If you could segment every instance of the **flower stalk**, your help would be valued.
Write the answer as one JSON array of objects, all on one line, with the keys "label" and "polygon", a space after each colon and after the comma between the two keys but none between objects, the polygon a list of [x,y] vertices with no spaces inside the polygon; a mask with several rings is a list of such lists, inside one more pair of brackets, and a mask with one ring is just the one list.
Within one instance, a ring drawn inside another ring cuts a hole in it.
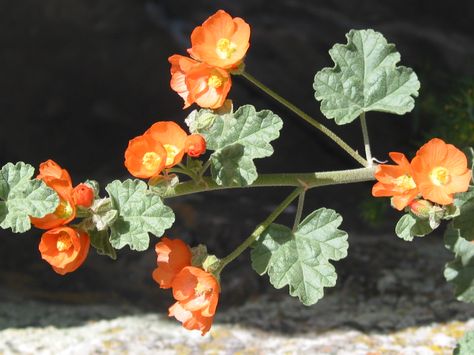
[{"label": "flower stalk", "polygon": [[354,159],[359,163],[364,166],[368,166],[368,162],[359,154],[353,149],[341,138],[328,128],[314,119],[303,111],[287,100],[275,92],[259,81],[254,77],[245,71],[241,71],[240,75],[261,90],[271,97],[294,113],[312,126],[320,131],[332,140]]}]

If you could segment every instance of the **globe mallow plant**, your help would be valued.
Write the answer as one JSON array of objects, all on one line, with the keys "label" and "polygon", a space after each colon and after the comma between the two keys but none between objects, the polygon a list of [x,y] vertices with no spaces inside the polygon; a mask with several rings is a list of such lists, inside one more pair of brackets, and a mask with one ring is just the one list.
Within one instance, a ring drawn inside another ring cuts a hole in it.
[{"label": "globe mallow plant", "polygon": [[[366,156],[361,155],[331,130],[267,87],[250,74],[244,64],[250,46],[251,26],[245,21],[220,9],[192,31],[188,55],[175,54],[170,56],[170,87],[184,100],[184,107],[199,106],[178,123],[159,119],[140,136],[131,138],[124,152],[124,166],[133,178],[109,182],[102,196],[97,182],[90,180],[74,185],[68,171],[52,160],[42,163],[36,176],[32,166],[22,162],[5,164],[0,172],[0,227],[22,234],[33,226],[44,231],[39,241],[40,256],[61,276],[78,270],[86,260],[91,247],[101,254],[116,258],[116,250],[127,247],[138,252],[150,248],[150,235],[155,239],[156,265],[150,265],[150,273],[160,288],[170,289],[176,302],[169,309],[169,316],[177,319],[185,328],[206,334],[211,328],[218,307],[223,269],[249,248],[253,269],[260,275],[267,275],[271,284],[277,288],[287,287],[291,296],[296,297],[305,305],[313,305],[324,296],[324,289],[336,285],[337,273],[332,263],[347,256],[348,234],[340,228],[342,216],[332,209],[321,207],[302,218],[305,196],[309,190],[322,186],[374,181],[372,196],[389,198],[388,203],[401,214],[394,233],[407,242],[425,236],[446,222],[445,245],[454,255],[454,260],[446,265],[445,278],[454,285],[456,296],[463,301],[474,302],[474,261],[470,256],[474,250],[474,189],[471,170],[473,150],[467,147],[464,151],[438,138],[433,138],[419,148],[414,157],[408,158],[401,152],[388,152],[392,163],[382,163],[372,158],[366,116],[371,111],[403,115],[413,110],[420,85],[415,71],[399,64],[400,55],[381,33],[371,30],[351,30],[346,36],[347,43],[334,45],[328,52],[335,65],[316,72],[313,88],[323,116],[343,126],[359,120]],[[210,255],[205,245],[191,246],[166,232],[176,220],[173,210],[165,204],[171,198],[214,190],[282,186],[294,188],[289,194],[232,253],[225,256]],[[232,79],[236,76],[247,80],[331,140],[354,160],[359,167],[345,170],[301,173],[259,174],[254,161],[273,155],[272,142],[279,138],[283,125],[282,118],[269,110],[258,110],[250,104],[235,108],[230,100]],[[297,204],[293,225],[287,226],[275,223],[280,214],[293,202]]]}]

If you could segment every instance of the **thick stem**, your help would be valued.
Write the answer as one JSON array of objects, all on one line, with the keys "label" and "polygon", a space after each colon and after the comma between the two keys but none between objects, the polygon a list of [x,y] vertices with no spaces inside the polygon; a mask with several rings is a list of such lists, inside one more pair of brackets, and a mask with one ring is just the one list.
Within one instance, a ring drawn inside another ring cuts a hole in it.
[{"label": "thick stem", "polygon": [[360,115],[360,119],[363,137],[364,144],[367,163],[366,167],[370,167],[374,164],[372,159],[370,143],[367,125],[365,116],[365,112],[364,112]]},{"label": "thick stem", "polygon": [[220,264],[216,272],[217,276],[222,271],[225,266],[235,259],[241,254],[256,241],[265,230],[288,206],[294,199],[300,195],[304,188],[297,188],[261,223],[260,223],[248,238],[241,244],[231,253],[227,256],[220,260]]},{"label": "thick stem", "polygon": [[305,197],[305,190],[303,190],[300,194],[299,196],[296,214],[295,217],[293,228],[293,233],[297,229],[300,222],[303,210]]},{"label": "thick stem", "polygon": [[[251,185],[245,186],[246,188],[261,187],[272,187],[276,186],[281,187],[285,186],[292,187],[304,187],[308,189],[321,186],[336,185],[341,184],[354,183],[374,180],[375,166],[368,168],[364,168],[324,172],[304,173],[261,174]],[[203,177],[200,183],[193,181],[189,181],[180,183],[166,193],[162,198],[171,198],[196,193],[226,189],[243,188],[238,186],[220,186],[209,177]]]},{"label": "thick stem", "polygon": [[317,121],[287,100],[282,97],[259,81],[256,78],[244,71],[239,75],[241,75],[250,82],[271,97],[286,107],[308,123],[326,135],[338,145],[345,151],[353,158],[363,166],[367,166],[367,161],[348,145],[346,142],[325,126]]}]

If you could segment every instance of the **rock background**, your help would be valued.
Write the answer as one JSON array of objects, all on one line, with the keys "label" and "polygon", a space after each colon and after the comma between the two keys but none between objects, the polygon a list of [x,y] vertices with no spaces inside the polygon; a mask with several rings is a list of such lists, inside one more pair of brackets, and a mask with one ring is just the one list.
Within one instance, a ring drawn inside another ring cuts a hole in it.
[{"label": "rock background", "polygon": [[[251,48],[246,59],[248,71],[308,112],[322,119],[313,96],[312,81],[316,71],[332,64],[326,51],[335,43],[345,43],[344,34],[351,28],[375,28],[396,45],[402,56],[401,64],[413,67],[423,84],[417,108],[407,118],[370,114],[368,120],[375,156],[384,160],[388,151],[400,149],[412,150],[430,126],[430,116],[423,104],[430,95],[441,102],[460,81],[473,76],[474,42],[472,27],[474,4],[468,0],[451,3],[383,1],[243,0],[238,1],[138,0],[24,0],[20,1],[0,1],[0,163],[22,160],[36,165],[51,157],[70,170],[75,183],[93,177],[104,185],[114,179],[128,177],[123,165],[123,152],[129,139],[141,133],[157,120],[173,119],[181,123],[188,112],[183,112],[181,99],[169,89],[169,67],[167,59],[173,53],[185,54],[191,29],[220,7],[246,19],[252,26]],[[442,265],[449,257],[443,250],[439,234],[414,242],[415,248],[395,239],[392,230],[397,213],[390,212],[379,228],[367,228],[361,218],[361,203],[370,193],[371,184],[318,189],[308,196],[306,212],[322,206],[334,208],[345,217],[343,227],[351,236],[351,248],[348,258],[337,264],[340,282],[324,305],[306,309],[289,300],[285,290],[275,291],[249,268],[248,254],[229,267],[223,278],[222,310],[219,321],[286,337],[289,333],[302,335],[348,328],[360,332],[399,332],[407,327],[467,319],[472,311],[454,302],[448,286],[443,286]],[[38,230],[21,237],[0,230],[0,321],[4,328],[81,326],[88,321],[166,310],[171,298],[156,288],[150,276],[155,260],[154,251],[138,254],[122,250],[116,263],[92,253],[86,264],[75,273],[64,278],[57,276],[40,259],[37,249]],[[214,193],[170,200],[177,214],[177,222],[168,235],[181,237],[191,244],[205,242],[213,253],[224,255],[244,239],[284,196],[284,191],[253,190]],[[258,162],[259,172],[305,171],[348,168],[356,165],[326,138],[314,132],[287,111],[269,100],[241,79],[236,78],[231,94],[236,106],[251,102],[258,108],[269,108],[283,117],[286,126],[275,146],[275,156]],[[359,127],[338,127],[330,121],[323,121],[356,148],[362,149]],[[64,304],[58,314],[72,323],[60,324],[42,312],[53,313],[57,303]],[[386,315],[401,305],[405,316],[394,320]],[[295,322],[287,325],[285,310],[297,308]],[[367,320],[348,315],[337,307],[344,307],[352,316],[364,308]],[[291,209],[280,221],[291,223]],[[425,248],[435,248],[436,252],[418,255]],[[430,285],[427,291],[416,289],[421,283]],[[0,353],[10,351],[4,345],[0,339]],[[90,308],[93,316],[81,317]],[[320,328],[318,320],[331,324]],[[267,316],[262,323],[262,308]],[[6,332],[8,338],[19,334]]]}]

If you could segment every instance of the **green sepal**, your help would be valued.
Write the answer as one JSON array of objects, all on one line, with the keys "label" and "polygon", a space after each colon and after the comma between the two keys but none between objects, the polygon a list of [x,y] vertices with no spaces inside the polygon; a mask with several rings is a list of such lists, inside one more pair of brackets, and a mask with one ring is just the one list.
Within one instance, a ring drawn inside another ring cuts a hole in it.
[{"label": "green sepal", "polygon": [[152,192],[147,190],[147,184],[142,181],[129,179],[123,182],[117,180],[107,185],[106,190],[112,200],[113,207],[118,211],[118,215],[114,223],[110,226],[111,232],[110,243],[116,249],[120,249],[127,245],[133,250],[142,251],[147,249],[149,245],[149,232],[160,238],[166,229],[170,228],[174,222],[175,217],[173,212],[168,206],[164,205],[160,197]]},{"label": "green sepal", "polygon": [[0,201],[0,219],[0,226],[4,229],[10,228],[15,233],[21,233],[25,232],[31,228],[30,217],[41,218],[55,211],[59,203],[59,198],[55,191],[48,187],[42,180],[32,179],[34,172],[34,168],[30,165],[21,162],[15,164],[7,163],[0,171]]},{"label": "green sepal", "polygon": [[342,217],[331,209],[321,208],[308,215],[300,224],[294,232],[284,225],[273,224],[268,227],[253,246],[251,253],[252,267],[260,275],[267,273],[273,286],[279,289],[288,285],[290,295],[298,297],[303,304],[312,305],[324,296],[324,287],[331,287],[335,285],[337,277],[334,266],[328,261],[333,260],[339,260],[347,256],[348,245],[346,232],[338,229],[342,221]]},{"label": "green sepal", "polygon": [[410,213],[407,213],[401,217],[397,224],[395,228],[395,232],[398,237],[406,241],[412,241],[416,235],[416,237],[422,237],[432,232],[434,230],[430,225],[430,219],[428,218],[422,219],[417,217]]},{"label": "green sepal", "polygon": [[411,68],[396,65],[400,60],[400,55],[396,50],[394,45],[388,43],[381,33],[370,29],[366,30],[351,30],[346,36],[348,44],[335,44],[329,53],[336,66],[332,68],[324,68],[316,74],[314,80],[315,98],[321,102],[321,112],[329,119],[335,119],[336,123],[340,125],[350,123],[363,113],[371,111],[386,112],[401,115],[411,111],[414,106],[414,97],[417,97],[420,84],[416,75]]}]

